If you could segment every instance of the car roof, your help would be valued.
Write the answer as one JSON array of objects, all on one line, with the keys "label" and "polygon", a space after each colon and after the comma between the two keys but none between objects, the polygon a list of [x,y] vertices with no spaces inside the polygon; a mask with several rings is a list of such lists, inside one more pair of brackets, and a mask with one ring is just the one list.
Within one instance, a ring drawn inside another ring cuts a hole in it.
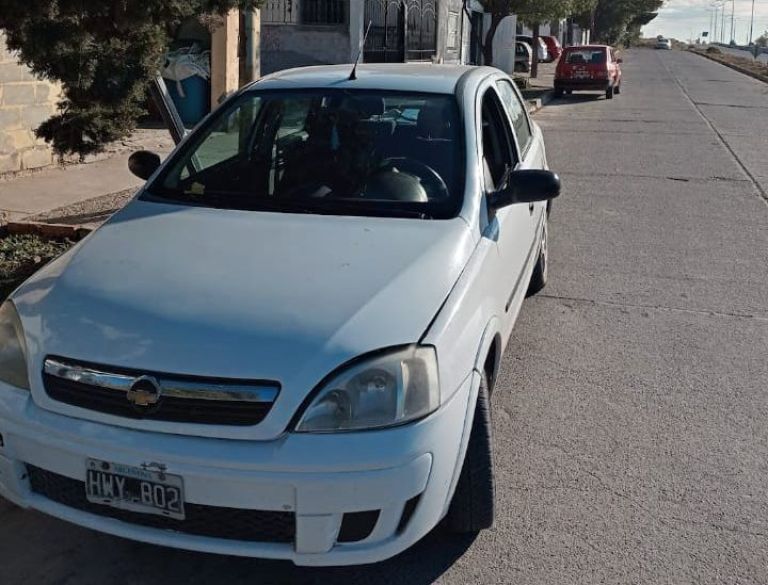
[{"label": "car roof", "polygon": [[447,94],[455,94],[460,81],[479,81],[491,74],[499,72],[495,68],[460,65],[441,65],[417,63],[406,64],[362,64],[357,67],[355,80],[349,80],[353,64],[308,67],[285,70],[269,75],[248,87],[248,89],[316,89],[323,88],[346,89],[370,89]]},{"label": "car roof", "polygon": [[612,48],[608,45],[600,45],[594,44],[592,45],[586,45],[570,46],[565,48],[566,51],[588,50],[599,49],[608,49]]}]

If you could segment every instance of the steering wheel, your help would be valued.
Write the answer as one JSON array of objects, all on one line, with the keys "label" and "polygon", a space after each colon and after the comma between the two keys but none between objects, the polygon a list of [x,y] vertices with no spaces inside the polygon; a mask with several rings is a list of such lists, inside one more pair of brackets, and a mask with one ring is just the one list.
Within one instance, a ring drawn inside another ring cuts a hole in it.
[{"label": "steering wheel", "polygon": [[426,164],[414,159],[405,157],[391,157],[382,161],[381,165],[378,167],[377,172],[386,171],[398,171],[407,173],[415,176],[419,178],[430,199],[448,199],[450,195],[447,185],[443,179],[433,168]]}]

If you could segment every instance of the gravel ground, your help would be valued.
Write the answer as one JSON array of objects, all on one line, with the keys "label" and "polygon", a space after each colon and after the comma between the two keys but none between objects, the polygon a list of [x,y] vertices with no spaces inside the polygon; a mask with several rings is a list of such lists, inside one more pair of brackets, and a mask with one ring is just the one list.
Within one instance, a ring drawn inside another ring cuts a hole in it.
[{"label": "gravel ground", "polygon": [[94,228],[106,221],[109,217],[128,203],[135,193],[136,189],[129,189],[115,193],[94,198],[71,205],[26,218],[25,221],[67,225],[75,225]]}]

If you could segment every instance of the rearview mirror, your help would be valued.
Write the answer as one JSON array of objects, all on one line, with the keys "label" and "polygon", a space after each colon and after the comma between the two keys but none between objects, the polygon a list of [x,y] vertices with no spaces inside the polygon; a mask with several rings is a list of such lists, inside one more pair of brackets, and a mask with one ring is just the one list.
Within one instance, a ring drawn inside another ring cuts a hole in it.
[{"label": "rearview mirror", "polygon": [[490,204],[493,209],[498,209],[518,203],[531,203],[551,200],[559,196],[561,189],[561,182],[559,176],[554,172],[543,170],[518,170],[510,173],[508,182],[506,187],[490,195]]},{"label": "rearview mirror", "polygon": [[146,181],[150,178],[159,167],[161,163],[161,159],[159,155],[150,151],[143,150],[133,153],[130,157],[128,163],[129,170],[136,176]]}]

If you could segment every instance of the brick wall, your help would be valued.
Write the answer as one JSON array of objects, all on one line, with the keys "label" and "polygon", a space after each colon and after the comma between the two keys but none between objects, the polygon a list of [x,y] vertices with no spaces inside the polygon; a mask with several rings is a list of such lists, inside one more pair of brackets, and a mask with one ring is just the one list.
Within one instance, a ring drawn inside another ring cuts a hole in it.
[{"label": "brick wall", "polygon": [[36,79],[26,67],[19,65],[15,56],[7,50],[4,35],[0,31],[0,174],[3,173],[36,168],[52,164],[53,160],[52,152],[45,142],[35,138],[34,130],[56,110],[56,104],[60,95],[59,87],[49,82]]}]

